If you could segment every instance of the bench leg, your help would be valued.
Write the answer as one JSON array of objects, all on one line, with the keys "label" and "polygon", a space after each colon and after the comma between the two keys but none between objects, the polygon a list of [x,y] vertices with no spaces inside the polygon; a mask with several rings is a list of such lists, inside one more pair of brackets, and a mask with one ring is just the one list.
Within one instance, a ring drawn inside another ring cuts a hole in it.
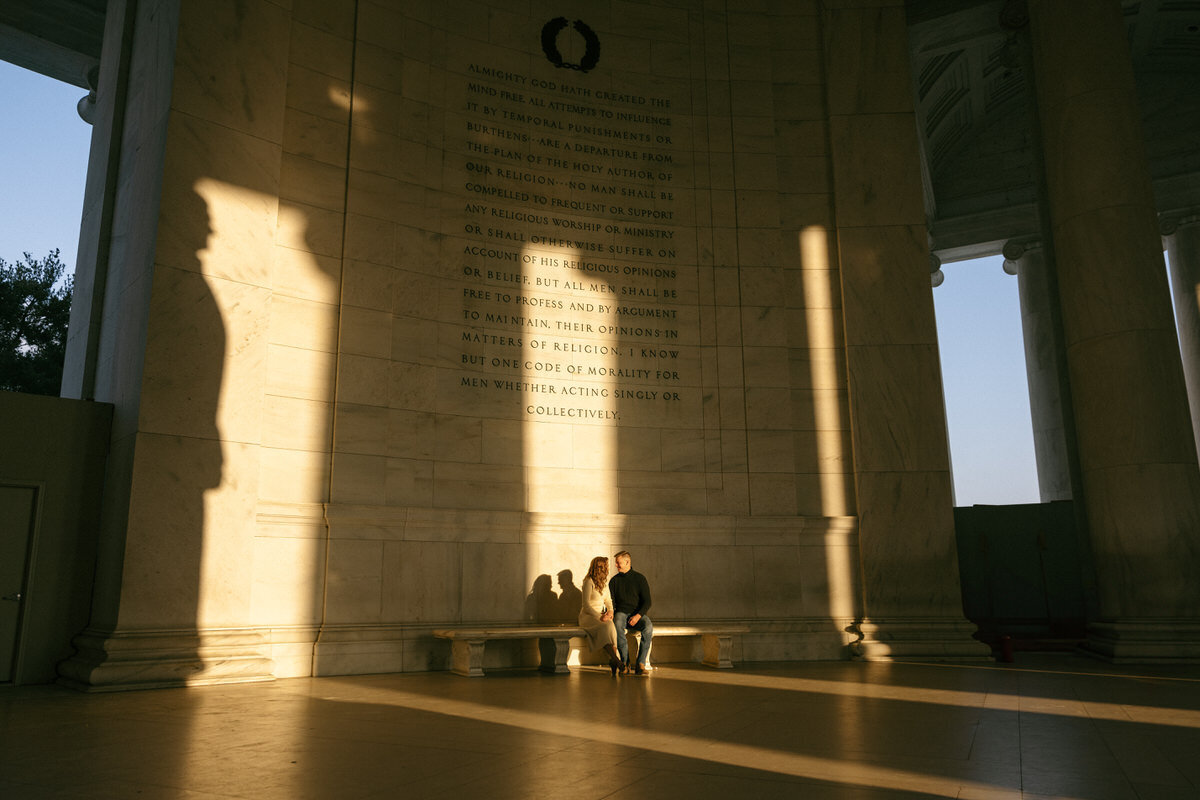
[{"label": "bench leg", "polygon": [[702,663],[710,667],[727,669],[734,667],[731,660],[732,648],[732,635],[702,634],[703,658]]},{"label": "bench leg", "polygon": [[570,637],[566,638],[539,638],[540,666],[540,671],[556,674],[569,674],[570,670],[567,664],[570,652]]},{"label": "bench leg", "polygon": [[460,640],[456,639],[451,641],[451,671],[458,675],[466,677],[482,677],[484,673],[482,665],[483,661],[484,648],[486,640]]}]

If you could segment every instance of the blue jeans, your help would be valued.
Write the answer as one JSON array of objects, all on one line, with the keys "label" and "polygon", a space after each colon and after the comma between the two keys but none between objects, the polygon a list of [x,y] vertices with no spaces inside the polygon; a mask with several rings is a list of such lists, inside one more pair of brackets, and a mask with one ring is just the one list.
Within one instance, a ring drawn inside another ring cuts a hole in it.
[{"label": "blue jeans", "polygon": [[631,615],[625,612],[615,611],[613,621],[617,634],[617,648],[622,662],[629,664],[628,646],[626,635],[627,630],[638,631],[641,635],[641,639],[637,657],[637,664],[645,668],[650,653],[653,630],[652,622],[648,617],[642,616],[636,625],[628,626],[628,619]]}]

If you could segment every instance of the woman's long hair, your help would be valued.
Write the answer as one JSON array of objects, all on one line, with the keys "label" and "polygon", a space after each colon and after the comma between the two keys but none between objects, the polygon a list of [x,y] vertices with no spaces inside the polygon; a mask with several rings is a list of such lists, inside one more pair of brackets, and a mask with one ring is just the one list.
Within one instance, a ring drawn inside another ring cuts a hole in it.
[{"label": "woman's long hair", "polygon": [[593,557],[585,578],[591,580],[597,591],[602,591],[607,583],[608,571],[608,558],[604,556]]}]

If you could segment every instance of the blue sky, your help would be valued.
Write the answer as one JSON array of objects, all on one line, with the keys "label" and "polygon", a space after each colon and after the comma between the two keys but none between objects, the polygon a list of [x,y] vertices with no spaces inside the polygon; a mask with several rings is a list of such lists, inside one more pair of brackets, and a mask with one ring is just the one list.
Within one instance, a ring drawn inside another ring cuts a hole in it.
[{"label": "blue sky", "polygon": [[1017,278],[1002,271],[1003,257],[995,257],[942,265],[945,281],[933,290],[957,505],[1024,503],[1039,502],[1019,305]]},{"label": "blue sky", "polygon": [[0,257],[9,262],[17,261],[26,250],[38,259],[57,247],[64,263],[74,268],[91,129],[78,115],[75,107],[84,90],[0,61],[0,107],[6,110],[4,125],[0,125]]},{"label": "blue sky", "polygon": [[[1001,257],[943,265],[945,282],[934,290],[957,505],[1022,503],[1038,501],[1016,279],[1003,273]],[[74,267],[91,128],[79,118],[74,106],[85,91],[0,61],[0,107],[7,111],[6,125],[0,126],[0,257],[12,263],[26,250],[39,259],[57,247],[69,269]]]}]

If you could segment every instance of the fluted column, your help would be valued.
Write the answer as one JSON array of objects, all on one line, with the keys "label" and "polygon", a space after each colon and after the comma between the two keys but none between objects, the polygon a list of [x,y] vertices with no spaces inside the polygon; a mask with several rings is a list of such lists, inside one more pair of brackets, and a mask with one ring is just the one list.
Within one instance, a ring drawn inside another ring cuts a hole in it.
[{"label": "fluted column", "polygon": [[1200,212],[1184,216],[1165,220],[1163,230],[1168,256],[1183,369],[1189,400],[1190,414],[1198,453],[1200,453]]},{"label": "fluted column", "polygon": [[1033,70],[1044,155],[1049,218],[1053,238],[1083,494],[1097,583],[1098,618],[1089,628],[1088,648],[1114,660],[1200,658],[1200,509],[1200,481],[1145,152],[1125,21],[1119,0],[1096,0],[1083,6],[1074,0],[1029,0]]},{"label": "fluted column", "polygon": [[1072,499],[1072,493],[1060,382],[1061,358],[1056,329],[1052,319],[1051,296],[1045,254],[1038,241],[1023,242],[1014,240],[1004,244],[1005,272],[1017,276],[1028,387],[1040,500],[1046,502]]}]

